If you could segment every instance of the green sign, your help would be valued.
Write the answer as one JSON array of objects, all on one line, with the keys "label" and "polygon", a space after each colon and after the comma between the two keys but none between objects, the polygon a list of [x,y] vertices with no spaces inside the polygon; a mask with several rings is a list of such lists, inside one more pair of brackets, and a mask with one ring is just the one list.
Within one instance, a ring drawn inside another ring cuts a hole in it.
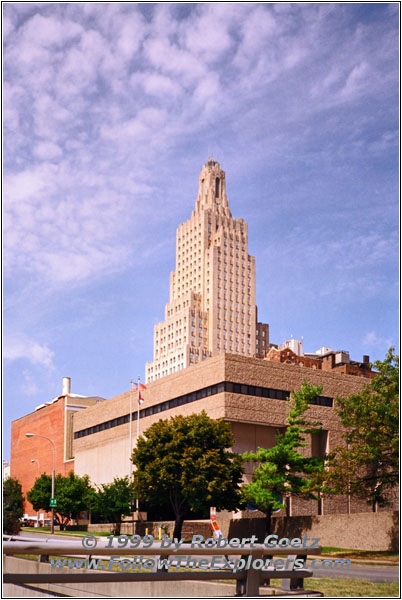
[{"label": "green sign", "polygon": [[57,507],[57,502],[56,498],[51,498],[50,501],[50,507],[53,508]]}]

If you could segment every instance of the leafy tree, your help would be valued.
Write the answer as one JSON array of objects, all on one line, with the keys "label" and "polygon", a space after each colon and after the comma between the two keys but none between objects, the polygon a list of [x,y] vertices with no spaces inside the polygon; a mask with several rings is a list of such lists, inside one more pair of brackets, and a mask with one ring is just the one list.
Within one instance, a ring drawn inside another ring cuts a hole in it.
[{"label": "leafy tree", "polygon": [[91,509],[103,517],[109,522],[114,524],[113,535],[120,535],[122,517],[130,514],[132,510],[132,504],[135,499],[133,488],[133,484],[127,476],[123,478],[115,477],[112,483],[101,485],[91,499]]},{"label": "leafy tree", "polygon": [[328,470],[325,477],[328,491],[351,495],[366,499],[368,503],[378,504],[384,506],[389,503],[388,491],[398,484],[399,463],[399,359],[392,346],[388,351],[384,361],[375,361],[374,366],[379,373],[361,392],[350,395],[346,398],[337,398],[338,413],[342,424],[347,428],[343,436],[345,445],[337,447],[329,457],[327,465]]},{"label": "leafy tree", "polygon": [[256,452],[247,452],[243,454],[243,461],[259,462],[255,469],[250,483],[243,486],[242,491],[244,499],[266,514],[266,534],[270,533],[272,512],[285,507],[282,498],[289,494],[307,499],[318,499],[317,494],[320,490],[320,484],[317,476],[323,470],[324,458],[310,457],[305,457],[299,450],[307,445],[305,440],[306,434],[314,434],[322,431],[319,422],[310,422],[304,417],[309,405],[309,400],[313,399],[321,393],[323,387],[311,386],[304,381],[299,392],[292,391],[287,430],[276,436],[276,446],[267,449],[259,447]]},{"label": "leafy tree", "polygon": [[[58,473],[55,479],[55,494],[57,501],[57,507],[55,510],[55,519],[62,528],[72,519],[76,519],[81,511],[88,509],[90,502],[91,493],[92,489],[87,475],[80,477],[72,471],[65,477]],[[37,478],[33,487],[27,494],[27,498],[36,511],[42,509],[48,512],[51,511],[50,503],[51,493],[51,476],[42,473],[41,477]]]},{"label": "leafy tree", "polygon": [[13,478],[7,478],[3,483],[3,529],[4,533],[12,535],[16,534],[20,531],[21,525],[20,519],[23,517],[23,497],[21,485],[17,479]]},{"label": "leafy tree", "polygon": [[236,509],[240,503],[239,486],[243,471],[240,456],[228,450],[234,442],[229,425],[221,420],[213,420],[203,413],[186,416],[178,416],[156,422],[139,438],[137,445],[133,452],[133,462],[137,469],[134,474],[134,488],[140,499],[155,507],[171,506],[175,515],[174,537],[180,538],[183,521],[189,511],[208,511],[211,505],[219,509]]},{"label": "leafy tree", "polygon": [[33,505],[34,510],[38,511],[42,509],[49,513],[51,509],[49,505],[51,496],[51,477],[43,473],[40,477],[36,479],[33,487],[27,493],[27,497],[28,501]]}]

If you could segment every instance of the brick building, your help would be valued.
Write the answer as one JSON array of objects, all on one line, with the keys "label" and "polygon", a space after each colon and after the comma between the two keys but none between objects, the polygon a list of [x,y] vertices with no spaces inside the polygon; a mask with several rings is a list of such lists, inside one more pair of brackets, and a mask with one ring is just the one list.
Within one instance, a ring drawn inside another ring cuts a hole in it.
[{"label": "brick building", "polygon": [[[51,475],[53,467],[53,455],[52,444],[41,436],[48,438],[55,444],[55,473],[65,475],[74,469],[73,434],[73,415],[89,406],[93,406],[104,400],[98,397],[87,397],[70,392],[70,378],[63,378],[63,387],[61,395],[36,407],[34,411],[12,422],[11,427],[11,477],[18,479],[21,484],[24,497],[24,512],[26,517],[36,521],[36,512],[26,498],[26,494],[32,487],[39,474],[46,473]],[[34,437],[26,437],[26,433],[34,433]],[[42,514],[45,519],[51,515]]]},{"label": "brick building", "polygon": [[[369,356],[364,355],[362,362],[354,361],[350,360],[349,353],[345,351],[337,351],[329,350],[324,354],[304,354],[302,348],[302,343],[298,340],[290,340],[282,347],[272,345],[265,358],[270,361],[297,365],[324,371],[333,371],[339,373],[372,379],[377,374],[371,368],[369,361]],[[299,348],[298,353],[291,349],[290,342],[296,342]]]}]

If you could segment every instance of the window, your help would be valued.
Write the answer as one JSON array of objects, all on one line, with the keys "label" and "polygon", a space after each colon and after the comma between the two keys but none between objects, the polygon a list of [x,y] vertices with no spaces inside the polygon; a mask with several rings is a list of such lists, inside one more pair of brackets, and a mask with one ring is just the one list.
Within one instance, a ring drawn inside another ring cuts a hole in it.
[{"label": "window", "polygon": [[[278,390],[237,383],[227,382],[221,382],[221,383],[203,388],[198,390],[146,408],[139,411],[140,418],[159,413],[174,407],[179,406],[213,395],[226,391],[227,392],[260,397],[269,398],[285,401],[289,398],[289,392],[284,390]],[[129,422],[129,414],[127,414],[74,433],[75,439],[94,434],[95,433],[124,424]],[[311,446],[312,456],[323,456],[327,450],[328,436],[328,431],[323,431],[316,435],[312,436]],[[323,406],[332,407],[333,403],[332,398],[320,396],[309,403]],[[198,355],[190,354],[190,363],[198,362]],[[159,379],[161,374],[157,373],[154,379]],[[167,370],[162,371],[162,376],[167,375]],[[133,412],[133,418],[137,419],[137,413]],[[175,367],[171,367],[170,371],[175,372]],[[162,368],[168,364],[163,363]],[[160,363],[156,368],[160,369]],[[179,368],[183,368],[183,363]]]}]

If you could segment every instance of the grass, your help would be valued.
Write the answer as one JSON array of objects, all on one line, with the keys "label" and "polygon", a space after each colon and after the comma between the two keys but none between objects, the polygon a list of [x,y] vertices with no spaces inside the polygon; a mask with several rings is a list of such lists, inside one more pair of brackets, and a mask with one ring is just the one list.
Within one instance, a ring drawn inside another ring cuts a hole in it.
[{"label": "grass", "polygon": [[[74,537],[82,537],[89,534],[94,535],[98,537],[106,537],[112,534],[110,532],[82,531],[60,531],[58,530],[53,533],[56,535]],[[39,528],[31,527],[23,527],[20,532],[50,533],[50,527],[43,527]]]},{"label": "grass", "polygon": [[[321,592],[326,597],[393,597],[399,597],[399,586],[397,582],[385,583],[376,583],[363,580],[344,578],[335,579],[327,578],[316,578],[314,579],[304,579],[304,586],[306,591],[314,591]],[[271,587],[280,587],[281,585],[279,581],[271,580]]]},{"label": "grass", "polygon": [[355,559],[361,559],[373,561],[385,561],[397,564],[399,561],[399,553],[392,551],[371,551],[330,547],[322,547],[322,555],[325,556]]}]

